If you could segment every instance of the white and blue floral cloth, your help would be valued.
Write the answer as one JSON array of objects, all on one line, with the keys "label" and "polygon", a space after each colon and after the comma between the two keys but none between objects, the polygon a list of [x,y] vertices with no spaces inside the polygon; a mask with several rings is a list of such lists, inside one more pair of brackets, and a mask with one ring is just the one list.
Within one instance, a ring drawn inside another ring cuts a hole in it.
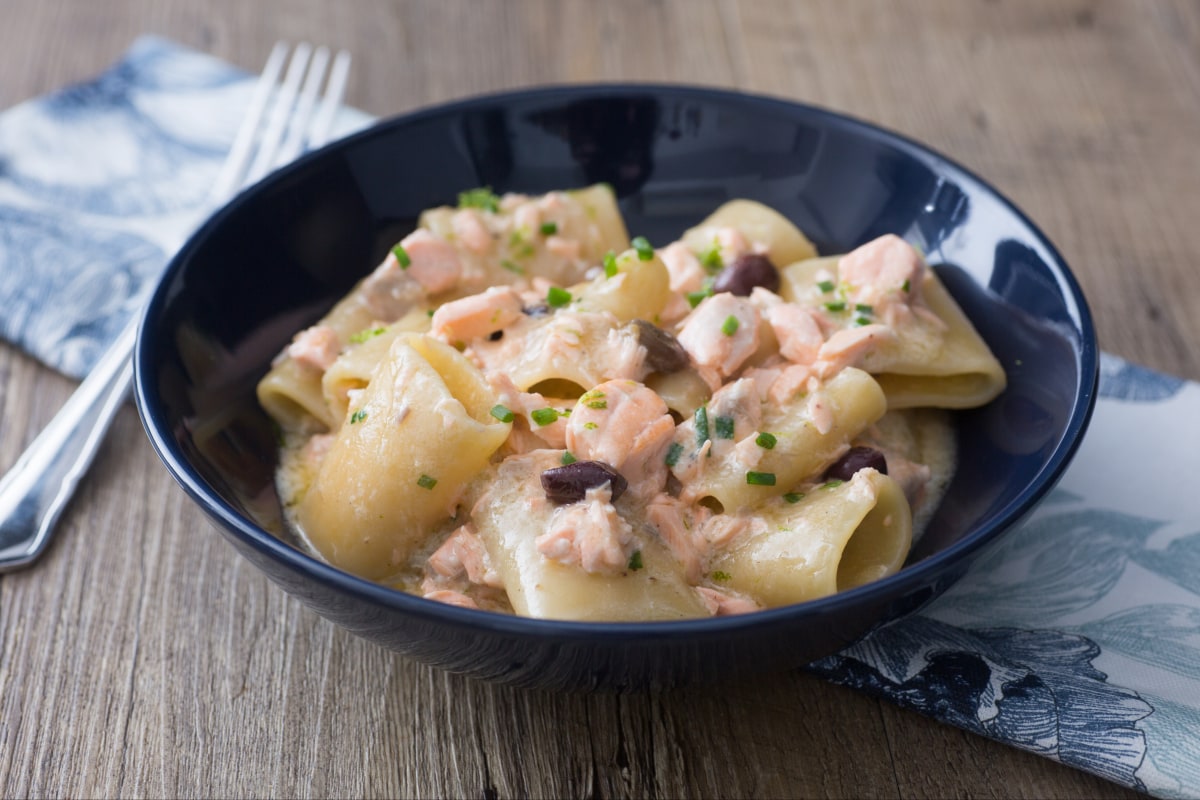
[{"label": "white and blue floral cloth", "polygon": [[[966,577],[919,613],[880,629],[865,640],[807,669],[837,683],[853,686],[941,720],[1162,797],[1200,797],[1200,486],[1200,385],[1157,374],[1106,355],[1098,405],[1084,444],[1060,485],[1024,525],[997,541]],[[157,38],[143,38],[113,68],[90,80],[0,113],[0,335],[66,374],[80,378],[141,305],[169,256],[194,224],[248,101],[253,78],[223,62]],[[339,118],[338,134],[369,124],[368,116],[348,110]]]}]

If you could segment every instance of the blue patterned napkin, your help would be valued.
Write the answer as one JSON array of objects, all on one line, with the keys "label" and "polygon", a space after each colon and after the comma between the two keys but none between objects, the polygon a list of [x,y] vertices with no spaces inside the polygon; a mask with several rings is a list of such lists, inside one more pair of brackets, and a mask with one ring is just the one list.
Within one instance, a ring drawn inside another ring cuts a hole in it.
[{"label": "blue patterned napkin", "polygon": [[[965,578],[920,613],[881,629],[862,642],[808,668],[829,680],[880,695],[902,706],[1162,797],[1200,797],[1200,492],[1192,484],[1200,470],[1200,385],[1166,377],[1106,356],[1102,362],[1101,395],[1087,438],[1059,487],[1024,525],[998,541]],[[238,69],[160,39],[141,38],[119,64],[93,80],[17,106],[0,116],[0,334],[64,373],[80,378],[141,304],[172,251],[189,231],[233,136],[254,81]],[[339,134],[369,123],[368,117],[348,110],[339,121]]]}]

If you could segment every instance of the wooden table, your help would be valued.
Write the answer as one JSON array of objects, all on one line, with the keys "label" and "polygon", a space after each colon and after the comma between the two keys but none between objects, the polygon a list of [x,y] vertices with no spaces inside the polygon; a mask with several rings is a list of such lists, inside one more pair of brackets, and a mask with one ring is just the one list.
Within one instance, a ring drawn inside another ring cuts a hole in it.
[{"label": "wooden table", "polygon": [[[1131,794],[1092,776],[940,724],[797,672],[738,685],[653,696],[559,696],[490,686],[437,672],[371,646],[316,617],[271,585],[218,537],[159,465],[131,408],[124,410],[45,558],[33,569],[0,577],[0,796],[511,796],[1116,797]],[[1156,368],[1200,380],[1200,5],[1192,0],[870,2],[767,0],[343,0],[0,0],[0,108],[93,74],[113,62],[139,33],[156,32],[256,71],[276,37],[326,42],[356,53],[349,102],[380,116],[468,94],[532,84],[602,79],[676,81],[726,86],[796,98],[841,110],[923,140],[994,182],[1037,220],[1073,266],[1092,304],[1104,349]],[[10,347],[0,346],[0,467],[11,464],[74,386]]]}]

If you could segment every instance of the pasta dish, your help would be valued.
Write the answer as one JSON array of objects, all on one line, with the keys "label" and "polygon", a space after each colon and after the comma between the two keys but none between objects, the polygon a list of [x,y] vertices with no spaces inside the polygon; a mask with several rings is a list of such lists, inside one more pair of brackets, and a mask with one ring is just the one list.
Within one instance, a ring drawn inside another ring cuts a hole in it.
[{"label": "pasta dish", "polygon": [[535,196],[467,190],[456,207],[431,208],[375,269],[316,324],[296,334],[258,385],[258,400],[282,431],[277,483],[287,522],[314,554],[341,569],[439,602],[535,617],[572,620],[661,620],[733,614],[810,600],[877,580],[898,570],[935,509],[956,467],[952,411],[986,404],[1006,386],[1004,370],[917,249],[896,235],[885,235],[840,256],[825,256],[781,213],[751,200],[731,200],[670,244],[630,238],[610,187],[596,186]]}]

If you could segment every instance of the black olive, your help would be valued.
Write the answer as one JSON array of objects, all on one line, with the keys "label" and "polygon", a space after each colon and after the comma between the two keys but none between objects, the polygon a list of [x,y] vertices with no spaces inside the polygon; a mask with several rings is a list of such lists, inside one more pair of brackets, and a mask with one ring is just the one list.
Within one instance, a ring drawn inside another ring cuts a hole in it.
[{"label": "black olive", "polygon": [[646,362],[653,370],[664,373],[671,373],[686,367],[689,363],[688,353],[671,333],[646,320],[636,319],[632,323],[637,332],[638,343],[647,350]]},{"label": "black olive", "polygon": [[627,480],[614,469],[603,461],[581,460],[570,464],[545,470],[541,475],[541,483],[548,499],[557,503],[572,503],[584,499],[586,492],[590,489],[610,484],[611,499],[615,501],[627,488]]},{"label": "black olive", "polygon": [[498,330],[491,333],[487,338],[491,341],[497,341],[503,338],[504,333],[503,330]]},{"label": "black olive", "polygon": [[825,476],[826,480],[836,480],[849,481],[859,469],[873,468],[883,474],[887,475],[887,466],[885,456],[878,450],[870,447],[856,446],[851,448],[826,471]]},{"label": "black olive", "polygon": [[760,286],[773,292],[779,291],[780,283],[779,271],[765,255],[754,253],[746,253],[738,257],[718,274],[713,285],[714,293],[728,292],[738,296],[749,296],[753,288]]}]

